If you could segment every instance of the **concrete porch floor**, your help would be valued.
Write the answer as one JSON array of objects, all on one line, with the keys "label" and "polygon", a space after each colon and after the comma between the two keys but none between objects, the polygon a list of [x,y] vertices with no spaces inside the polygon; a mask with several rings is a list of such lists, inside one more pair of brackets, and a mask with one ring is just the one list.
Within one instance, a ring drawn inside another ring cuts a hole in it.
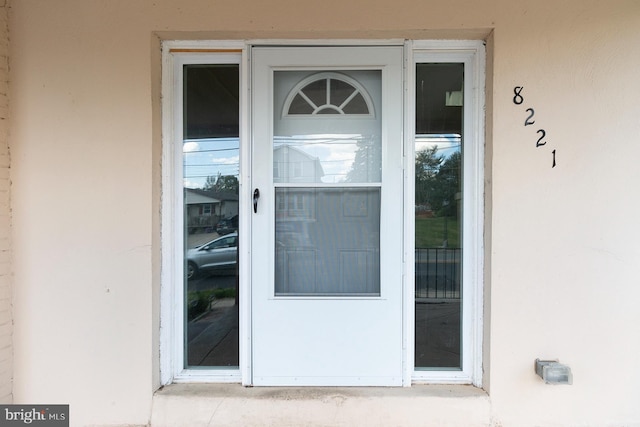
[{"label": "concrete porch floor", "polygon": [[[336,426],[462,426],[467,427],[491,425],[490,404],[489,398],[483,390],[470,386],[450,386],[416,385],[406,388],[352,387],[244,387],[238,384],[172,384],[161,389],[154,395],[151,423],[152,427],[179,426]],[[189,348],[188,360],[192,366],[238,366],[238,307],[232,298],[213,301],[210,311],[190,323],[187,335]],[[416,305],[416,319],[423,332],[416,341],[416,359],[418,363],[429,364],[455,365],[459,359],[459,345],[460,317],[459,304],[457,300],[435,301],[421,300]]]},{"label": "concrete porch floor", "polygon": [[343,387],[327,388],[299,388],[243,387],[237,384],[173,384],[158,391],[154,396],[151,423],[151,427],[258,426],[320,426],[343,427],[350,426],[384,427],[395,426],[443,426],[470,427],[491,425],[490,399],[483,390],[470,386],[432,386],[418,385],[407,388],[347,388]]}]

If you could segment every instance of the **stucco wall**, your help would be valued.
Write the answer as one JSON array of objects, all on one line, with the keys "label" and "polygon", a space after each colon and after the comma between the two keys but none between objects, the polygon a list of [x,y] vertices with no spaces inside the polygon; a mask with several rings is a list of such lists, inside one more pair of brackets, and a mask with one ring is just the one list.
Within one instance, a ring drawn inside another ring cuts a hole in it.
[{"label": "stucco wall", "polygon": [[[539,2],[439,0],[301,2],[297,0],[214,2],[199,0],[151,1],[21,0],[10,2],[11,63],[11,164],[14,260],[14,394],[16,402],[70,403],[76,424],[147,424],[157,379],[158,331],[160,92],[159,38],[283,38],[490,37],[493,62],[489,64],[488,142],[489,236],[486,367],[492,417],[495,425],[640,425],[640,373],[636,360],[640,351],[639,268],[640,194],[638,95],[640,91],[640,6],[636,0]],[[559,358],[573,368],[574,384],[569,387],[546,386],[532,373],[535,357]],[[523,126],[526,108],[535,108],[536,129]],[[547,146],[535,148],[537,126],[547,131]],[[522,106],[512,103],[514,86],[524,86]],[[551,169],[551,150],[556,149],[557,166]]]},{"label": "stucco wall", "polygon": [[9,55],[8,16],[6,2],[2,1],[0,5],[0,403],[10,403],[12,399],[13,367],[11,287],[12,283],[10,241],[11,212],[10,205],[10,178],[9,174],[10,158],[8,149],[9,125],[8,87],[9,71]]}]

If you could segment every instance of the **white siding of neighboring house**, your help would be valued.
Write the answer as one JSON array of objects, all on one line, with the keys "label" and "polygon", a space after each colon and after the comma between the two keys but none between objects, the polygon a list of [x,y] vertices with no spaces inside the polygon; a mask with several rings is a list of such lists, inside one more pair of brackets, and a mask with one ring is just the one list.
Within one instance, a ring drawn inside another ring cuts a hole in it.
[{"label": "white siding of neighboring house", "polygon": [[277,167],[278,175],[273,178],[280,182],[297,183],[306,183],[319,182],[323,175],[323,171],[320,163],[316,157],[309,155],[298,149],[284,145],[274,149],[273,162]]}]

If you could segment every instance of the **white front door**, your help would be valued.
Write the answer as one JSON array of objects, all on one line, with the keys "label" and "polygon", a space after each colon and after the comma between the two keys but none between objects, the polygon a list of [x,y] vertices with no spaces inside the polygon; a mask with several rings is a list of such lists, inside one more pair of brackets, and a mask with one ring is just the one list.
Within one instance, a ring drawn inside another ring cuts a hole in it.
[{"label": "white front door", "polygon": [[402,265],[403,231],[402,47],[257,47],[251,53],[252,147],[251,182],[256,194],[251,228],[252,344],[252,384],[260,385],[402,385],[403,361]]}]

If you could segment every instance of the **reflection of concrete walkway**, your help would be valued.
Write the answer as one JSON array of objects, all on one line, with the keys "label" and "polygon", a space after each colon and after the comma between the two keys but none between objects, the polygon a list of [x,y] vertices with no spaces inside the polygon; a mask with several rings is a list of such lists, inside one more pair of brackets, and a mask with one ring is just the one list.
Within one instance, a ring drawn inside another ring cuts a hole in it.
[{"label": "reflection of concrete walkway", "polygon": [[460,345],[461,323],[460,300],[450,299],[426,299],[416,301],[415,315],[416,319],[416,338],[415,363],[417,367],[461,367],[460,352]]},{"label": "reflection of concrete walkway", "polygon": [[[460,367],[460,300],[431,300],[422,300],[416,303],[416,344],[415,358],[417,367]],[[188,362],[190,366],[239,366],[239,319],[238,310],[233,298],[214,301],[210,312],[189,323],[187,335],[188,345]]]},{"label": "reflection of concrete walkway", "polygon": [[188,323],[187,339],[188,343],[188,365],[193,366],[239,366],[239,313],[232,297],[219,300],[213,300],[211,307],[211,311],[199,318]]}]

